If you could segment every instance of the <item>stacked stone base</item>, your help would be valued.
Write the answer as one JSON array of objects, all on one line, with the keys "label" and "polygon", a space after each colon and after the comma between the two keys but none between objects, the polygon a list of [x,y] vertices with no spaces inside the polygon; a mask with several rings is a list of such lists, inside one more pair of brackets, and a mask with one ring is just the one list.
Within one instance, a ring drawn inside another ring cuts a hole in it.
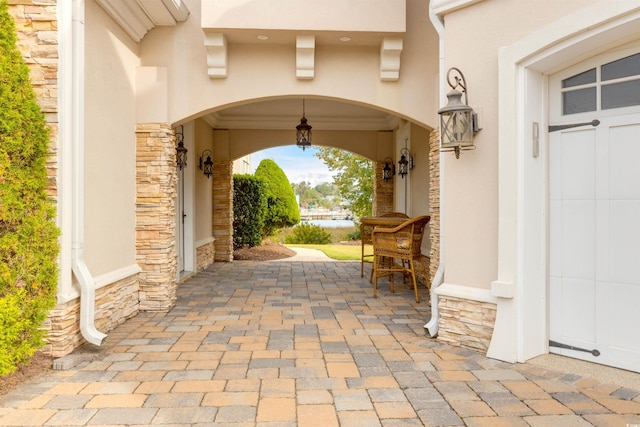
[{"label": "stacked stone base", "polygon": [[455,346],[465,347],[486,353],[492,336],[496,315],[496,304],[463,299],[441,295],[438,306],[440,315],[438,326],[438,341]]},{"label": "stacked stone base", "polygon": [[215,254],[215,242],[211,240],[211,242],[201,245],[196,248],[196,272],[200,272],[204,270],[210,266],[214,262]]},{"label": "stacked stone base", "polygon": [[[95,313],[95,326],[98,331],[107,333],[134,316],[139,312],[139,284],[138,275],[134,275],[96,290]],[[58,305],[50,312],[44,326],[48,333],[47,343],[42,351],[53,357],[60,357],[70,353],[86,342],[80,332],[80,297]]]}]

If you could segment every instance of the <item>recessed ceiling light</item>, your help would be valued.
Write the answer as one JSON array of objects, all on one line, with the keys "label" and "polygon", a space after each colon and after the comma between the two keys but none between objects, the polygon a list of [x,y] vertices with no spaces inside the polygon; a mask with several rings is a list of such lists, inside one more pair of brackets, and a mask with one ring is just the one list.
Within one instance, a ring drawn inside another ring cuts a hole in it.
[{"label": "recessed ceiling light", "polygon": [[270,38],[266,35],[259,35],[256,37],[260,40],[267,40]]},{"label": "recessed ceiling light", "polygon": [[346,42],[351,41],[351,37],[347,36],[343,36],[339,37],[339,40],[343,42]]}]

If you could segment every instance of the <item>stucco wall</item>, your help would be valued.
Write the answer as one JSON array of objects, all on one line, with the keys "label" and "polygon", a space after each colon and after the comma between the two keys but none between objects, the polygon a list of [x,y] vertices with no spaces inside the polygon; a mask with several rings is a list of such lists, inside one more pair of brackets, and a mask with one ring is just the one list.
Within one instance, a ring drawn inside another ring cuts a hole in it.
[{"label": "stucco wall", "polygon": [[137,56],[137,47],[93,1],[87,1],[85,12],[86,37],[85,52],[85,69],[90,71],[85,76],[85,257],[89,268],[93,275],[101,275],[135,263],[135,202],[135,89],[134,85],[136,68],[139,63]]},{"label": "stucco wall", "polygon": [[469,104],[479,113],[481,131],[475,136],[476,150],[463,152],[458,160],[451,154],[444,155],[444,164],[443,233],[446,237],[445,256],[447,266],[445,282],[489,289],[491,281],[496,279],[498,262],[497,246],[499,217],[498,212],[498,96],[499,92],[498,57],[499,49],[559,18],[596,1],[569,0],[560,2],[551,0],[530,1],[526,0],[494,0],[481,2],[445,15],[445,70],[455,66],[463,72],[467,83]]},{"label": "stucco wall", "polygon": [[[201,119],[194,122],[195,132],[195,152],[193,153],[191,162],[195,167],[194,209],[196,213],[195,218],[195,239],[196,243],[212,238],[212,187],[213,177],[207,178],[198,167],[200,157],[203,151],[212,149],[213,135],[213,129]],[[214,170],[214,174],[218,172]]]},{"label": "stucco wall", "polygon": [[167,67],[169,83],[169,107],[170,122],[184,120],[231,105],[255,99],[286,95],[324,96],[364,103],[375,108],[396,112],[423,125],[431,126],[437,117],[437,37],[428,19],[428,3],[420,0],[407,0],[407,33],[404,38],[400,79],[396,82],[384,82],[380,80],[380,46],[363,48],[355,46],[317,45],[315,53],[315,79],[308,81],[295,79],[295,46],[280,44],[228,44],[228,76],[223,79],[209,79],[207,72],[207,61],[198,0],[186,0],[191,14],[187,21],[174,27],[159,27],[148,33],[141,43],[140,49],[143,65]]}]

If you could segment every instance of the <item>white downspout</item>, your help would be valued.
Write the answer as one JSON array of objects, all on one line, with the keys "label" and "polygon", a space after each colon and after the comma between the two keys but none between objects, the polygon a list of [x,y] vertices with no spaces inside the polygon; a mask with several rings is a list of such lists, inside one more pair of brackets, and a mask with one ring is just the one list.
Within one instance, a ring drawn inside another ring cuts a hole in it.
[{"label": "white downspout", "polygon": [[[424,326],[427,334],[431,337],[437,336],[438,332],[439,311],[438,308],[438,294],[435,292],[437,287],[444,282],[444,268],[445,264],[444,251],[445,246],[444,229],[444,215],[441,214],[444,210],[444,192],[442,182],[439,187],[440,217],[440,240],[439,263],[438,268],[432,280],[430,296],[431,298],[431,318]],[[443,104],[444,94],[444,80],[445,76],[444,63],[444,22],[435,13],[431,4],[429,6],[429,18],[434,28],[438,34],[439,46],[439,96],[440,100],[439,104]],[[444,165],[442,152],[440,153],[439,170],[439,174],[441,181],[444,176]]]},{"label": "white downspout", "polygon": [[66,70],[65,78],[69,84],[65,95],[71,96],[71,103],[72,171],[72,199],[73,211],[72,246],[72,270],[80,286],[80,327],[83,338],[90,343],[96,345],[102,345],[107,335],[97,331],[94,324],[95,294],[95,281],[89,271],[84,259],[84,114],[84,0],[73,0],[71,42],[71,70]]}]

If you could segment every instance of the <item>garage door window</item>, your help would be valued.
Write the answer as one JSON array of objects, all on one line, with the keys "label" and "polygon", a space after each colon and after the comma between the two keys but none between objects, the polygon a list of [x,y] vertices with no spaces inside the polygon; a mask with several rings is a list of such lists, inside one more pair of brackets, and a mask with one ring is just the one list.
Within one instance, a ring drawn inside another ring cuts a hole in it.
[{"label": "garage door window", "polygon": [[640,105],[640,53],[638,53],[588,70],[562,80],[562,114],[566,115]]}]

